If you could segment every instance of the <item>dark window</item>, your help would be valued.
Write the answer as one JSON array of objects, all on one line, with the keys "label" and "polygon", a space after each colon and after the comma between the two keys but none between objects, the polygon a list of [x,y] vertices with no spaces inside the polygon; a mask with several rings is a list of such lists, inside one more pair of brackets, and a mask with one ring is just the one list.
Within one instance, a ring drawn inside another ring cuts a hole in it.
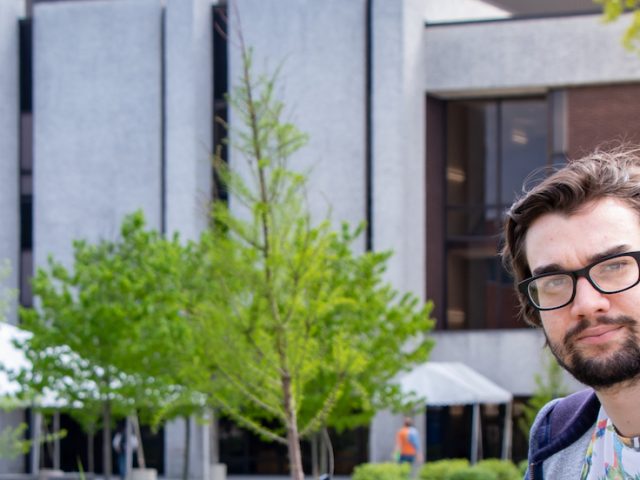
[{"label": "dark window", "polygon": [[[426,435],[427,461],[433,461],[450,458],[471,458],[471,441],[465,441],[461,442],[460,439],[470,439],[472,434],[473,414],[473,405],[459,406],[429,406],[426,411]],[[491,404],[485,404],[480,406],[481,437],[479,441],[482,458],[500,458],[502,452],[506,410],[505,405]],[[514,427],[513,435],[515,440],[512,446],[513,458],[526,458],[526,437],[523,442],[522,433]]]},{"label": "dark window", "polygon": [[20,60],[19,69],[20,75],[19,79],[20,83],[20,109],[23,113],[32,111],[32,103],[33,99],[32,90],[32,23],[30,19],[25,19],[20,21]]},{"label": "dark window", "polygon": [[521,191],[523,183],[531,172],[548,164],[547,120],[548,116],[547,102],[545,98],[460,101],[448,103],[446,109],[446,166],[445,170],[446,182],[445,244],[446,256],[446,327],[450,329],[512,328],[525,325],[517,318],[517,306],[511,280],[502,267],[498,253],[503,212]]},{"label": "dark window", "polygon": [[[60,439],[60,469],[66,472],[75,472],[80,467],[86,472],[93,472],[99,474],[104,473],[103,458],[102,450],[103,446],[102,430],[97,431],[91,438],[82,429],[79,423],[67,414],[62,413],[60,417],[60,429],[65,432],[65,436]],[[163,476],[165,455],[164,440],[164,427],[153,430],[148,426],[140,425],[146,467],[156,469],[159,475]],[[40,468],[53,468],[55,464],[53,442],[43,442],[40,447]],[[42,420],[42,435],[55,433],[51,415],[45,414]],[[117,462],[115,452],[112,448],[112,471],[117,474]],[[139,466],[137,459],[137,454],[134,454],[134,468]],[[112,429],[111,441],[115,433],[115,429]],[[28,414],[27,419],[32,417]]]},{"label": "dark window", "polygon": [[[239,426],[228,418],[221,418],[219,422],[220,448],[220,461],[227,465],[227,472],[232,475],[288,475],[290,470],[286,445],[264,441],[254,433]],[[367,461],[368,438],[369,433],[367,428],[361,427],[351,430],[345,430],[339,433],[332,429],[328,429],[334,455],[334,474],[339,475],[351,475],[356,466]],[[303,441],[301,444],[304,472],[311,472],[312,447],[309,441]],[[319,463],[323,455],[319,453]]]},{"label": "dark window", "polygon": [[19,79],[20,97],[20,145],[19,156],[20,178],[20,243],[21,247],[20,264],[20,303],[24,306],[32,306],[33,301],[31,286],[31,279],[33,275],[33,118],[32,111],[33,93],[32,70],[32,38],[33,34],[32,23],[30,19],[20,21],[19,66],[20,75]]},{"label": "dark window", "polygon": [[[213,7],[213,82],[214,104],[213,139],[215,151],[224,162],[228,162],[228,148],[224,140],[227,136],[225,126],[228,120],[228,104],[226,95],[228,91],[228,40],[227,7],[224,3]],[[213,175],[213,198],[228,202],[228,192],[214,170]]]}]

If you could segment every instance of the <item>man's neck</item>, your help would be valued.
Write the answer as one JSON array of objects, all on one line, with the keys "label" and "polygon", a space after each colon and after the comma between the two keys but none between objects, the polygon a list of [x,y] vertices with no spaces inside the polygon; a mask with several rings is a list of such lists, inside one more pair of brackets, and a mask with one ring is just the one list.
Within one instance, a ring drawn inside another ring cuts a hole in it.
[{"label": "man's neck", "polygon": [[605,389],[596,390],[596,393],[601,403],[613,424],[620,434],[626,437],[633,437],[640,436],[640,394],[640,382],[635,381],[622,385],[618,385]]}]

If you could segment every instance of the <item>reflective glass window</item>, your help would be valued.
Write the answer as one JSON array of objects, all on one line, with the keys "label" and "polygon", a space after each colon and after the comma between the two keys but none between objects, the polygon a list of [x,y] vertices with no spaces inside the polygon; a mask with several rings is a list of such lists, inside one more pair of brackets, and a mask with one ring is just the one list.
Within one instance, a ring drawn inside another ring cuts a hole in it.
[{"label": "reflective glass window", "polygon": [[522,190],[523,184],[532,171],[539,171],[548,164],[548,110],[546,98],[538,98],[458,101],[448,102],[446,113],[446,273],[446,309],[447,329],[512,328],[525,325],[517,316],[518,306],[510,277],[503,268],[498,253],[503,213]]}]

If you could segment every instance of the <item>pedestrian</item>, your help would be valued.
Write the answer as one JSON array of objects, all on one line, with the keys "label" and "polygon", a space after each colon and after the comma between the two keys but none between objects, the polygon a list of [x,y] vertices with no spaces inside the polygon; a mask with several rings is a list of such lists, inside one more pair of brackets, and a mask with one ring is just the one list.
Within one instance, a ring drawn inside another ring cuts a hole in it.
[{"label": "pedestrian", "polygon": [[409,417],[404,417],[403,425],[396,434],[396,440],[394,452],[394,456],[399,463],[408,463],[413,466],[416,461],[421,462],[422,460],[422,455],[420,437],[417,429],[413,424],[413,420]]},{"label": "pedestrian", "polygon": [[539,413],[530,432],[528,479],[578,479],[583,480],[640,478],[640,285],[640,149],[619,148],[608,152],[598,151],[583,158],[568,162],[519,198],[505,215],[503,260],[514,276],[525,320],[542,329],[549,347],[561,366],[590,389],[548,403]]},{"label": "pedestrian", "polygon": [[[127,474],[126,454],[127,444],[127,438],[125,424],[121,423],[118,427],[113,439],[112,445],[116,454],[118,470],[121,480],[126,480]],[[138,441],[136,436],[131,432],[128,437],[131,445],[132,459],[133,462],[133,455],[136,451],[138,446]]]}]

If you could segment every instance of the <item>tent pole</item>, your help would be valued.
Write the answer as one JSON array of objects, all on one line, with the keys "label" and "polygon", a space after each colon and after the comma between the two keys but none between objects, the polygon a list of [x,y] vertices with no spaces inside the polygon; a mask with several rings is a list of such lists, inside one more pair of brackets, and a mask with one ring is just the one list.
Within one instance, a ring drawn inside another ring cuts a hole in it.
[{"label": "tent pole", "polygon": [[423,436],[424,440],[423,447],[423,462],[426,463],[427,461],[427,453],[428,431],[428,427],[429,429],[428,420],[428,406],[427,406],[424,411],[424,432]]},{"label": "tent pole", "polygon": [[32,406],[31,415],[31,437],[32,441],[31,450],[31,471],[32,475],[39,475],[40,459],[41,435],[42,414]]},{"label": "tent pole", "polygon": [[479,432],[480,412],[480,405],[477,403],[473,404],[472,423],[471,448],[470,463],[473,465],[477,463],[478,459]]},{"label": "tent pole", "polygon": [[512,438],[512,412],[513,406],[512,402],[505,403],[505,414],[503,432],[502,459],[506,460],[511,458]]}]

